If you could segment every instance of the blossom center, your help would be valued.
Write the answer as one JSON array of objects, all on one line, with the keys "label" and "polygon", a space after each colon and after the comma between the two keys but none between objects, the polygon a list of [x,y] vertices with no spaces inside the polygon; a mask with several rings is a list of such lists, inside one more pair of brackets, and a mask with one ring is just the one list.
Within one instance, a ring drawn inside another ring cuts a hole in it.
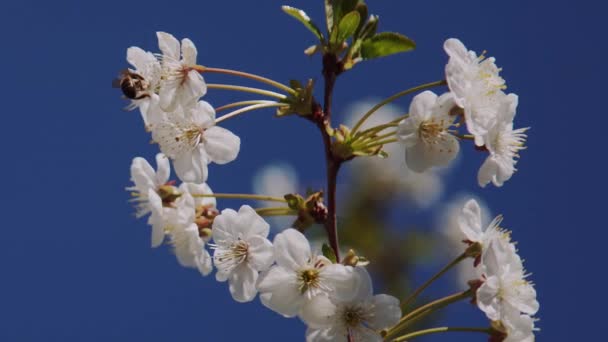
[{"label": "blossom center", "polygon": [[224,250],[216,255],[215,259],[219,266],[226,271],[230,271],[238,266],[238,265],[247,260],[248,256],[248,252],[249,246],[247,242],[243,240],[239,237],[239,238]]},{"label": "blossom center", "polygon": [[359,307],[349,307],[344,310],[342,317],[343,321],[345,322],[347,326],[353,328],[359,326],[364,320],[364,315],[363,310]]},{"label": "blossom center", "polygon": [[434,120],[427,120],[420,124],[418,133],[421,140],[425,143],[430,145],[437,144],[442,138],[443,134],[445,131],[443,119],[439,123]]},{"label": "blossom center", "polygon": [[318,287],[320,279],[319,274],[319,270],[315,269],[306,269],[299,272],[298,278],[299,282],[299,289],[302,294],[309,290],[309,289]]}]

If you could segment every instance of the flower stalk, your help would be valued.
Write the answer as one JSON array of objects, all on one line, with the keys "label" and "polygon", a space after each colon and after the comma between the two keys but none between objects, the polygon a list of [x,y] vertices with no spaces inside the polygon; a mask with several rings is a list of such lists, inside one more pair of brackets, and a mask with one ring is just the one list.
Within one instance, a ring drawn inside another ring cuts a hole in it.
[{"label": "flower stalk", "polygon": [[354,136],[357,132],[367,119],[379,109],[385,105],[390,103],[404,96],[423,90],[439,86],[447,85],[447,82],[445,80],[441,80],[424,84],[416,87],[410,88],[393,95],[382,101],[376,105],[366,113],[363,116],[356,124],[352,131]]},{"label": "flower stalk", "polygon": [[257,88],[248,87],[232,85],[224,84],[207,84],[207,88],[211,89],[215,89],[230,90],[257,94],[276,98],[281,100],[287,98],[286,95],[270,91]]},{"label": "flower stalk", "polygon": [[266,201],[288,203],[284,198],[263,195],[245,194],[233,193],[235,194],[227,193],[214,193],[212,194],[192,194],[192,198],[217,198],[238,199],[242,199],[255,200]]},{"label": "flower stalk", "polygon": [[408,341],[416,337],[432,334],[438,333],[453,332],[471,332],[482,333],[492,335],[493,333],[491,328],[464,327],[463,327],[436,327],[438,328],[433,328],[416,331],[399,337],[390,341],[397,342]]},{"label": "flower stalk", "polygon": [[200,65],[198,65],[193,68],[201,73],[215,73],[224,74],[246,78],[264,83],[291,94],[295,96],[295,90],[279,82],[255,74],[239,71],[228,69],[207,67]]}]

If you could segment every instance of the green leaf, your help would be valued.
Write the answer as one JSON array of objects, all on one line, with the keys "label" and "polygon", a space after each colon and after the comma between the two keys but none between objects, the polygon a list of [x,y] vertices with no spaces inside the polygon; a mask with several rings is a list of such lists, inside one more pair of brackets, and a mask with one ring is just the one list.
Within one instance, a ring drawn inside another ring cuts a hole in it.
[{"label": "green leaf", "polygon": [[415,42],[407,37],[398,33],[384,32],[364,40],[361,46],[361,57],[364,59],[371,59],[408,51],[415,49]]},{"label": "green leaf", "polygon": [[366,22],[358,36],[359,37],[364,39],[368,37],[370,37],[376,34],[376,32],[378,24],[378,16],[373,15],[372,14],[367,22]]},{"label": "green leaf", "polygon": [[288,6],[282,6],[282,10],[302,23],[314,34],[316,35],[319,40],[323,41],[323,36],[321,32],[318,27],[314,24],[305,12],[299,9]]},{"label": "green leaf", "polygon": [[337,263],[337,258],[334,252],[334,251],[328,244],[324,243],[322,247],[322,251],[323,255],[327,258],[333,263]]},{"label": "green leaf", "polygon": [[333,0],[334,23],[339,23],[344,16],[348,13],[352,12],[356,7],[360,0]]},{"label": "green leaf", "polygon": [[359,26],[360,18],[359,12],[353,11],[343,17],[340,22],[338,26],[332,33],[331,39],[331,43],[337,46],[341,46],[344,41],[345,41],[353,35]]}]

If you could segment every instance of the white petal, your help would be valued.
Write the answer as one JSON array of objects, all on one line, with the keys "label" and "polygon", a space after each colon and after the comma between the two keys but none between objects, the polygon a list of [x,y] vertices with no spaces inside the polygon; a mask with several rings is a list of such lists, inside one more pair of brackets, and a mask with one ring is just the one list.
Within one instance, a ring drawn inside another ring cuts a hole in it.
[{"label": "white petal", "polygon": [[258,277],[258,272],[252,268],[246,263],[242,263],[234,269],[229,278],[229,289],[234,299],[238,302],[248,302],[254,299],[257,293],[256,284]]},{"label": "white petal", "polygon": [[162,217],[163,212],[162,201],[160,197],[153,189],[149,189],[148,194],[147,194],[149,203],[152,210],[152,214],[149,221],[152,225],[152,236],[151,247],[157,247],[162,244],[165,234],[164,227],[164,223]]},{"label": "white petal", "polygon": [[318,329],[322,329],[332,325],[333,321],[333,317],[336,313],[336,305],[326,296],[320,295],[314,297],[304,304],[300,313],[300,318],[305,322],[308,327]]},{"label": "white petal", "polygon": [[257,286],[260,293],[260,299],[263,305],[281,314],[286,317],[293,317],[297,315],[301,308],[304,301],[304,296],[302,296],[298,290],[294,272],[283,268],[279,266],[273,266],[266,272],[262,274]]},{"label": "white petal", "polygon": [[498,277],[492,276],[486,279],[486,280],[476,292],[476,299],[477,305],[482,311],[486,313],[487,317],[491,320],[500,320],[500,305],[498,301],[497,296],[499,289],[500,284],[499,283]]},{"label": "white petal", "polygon": [[156,156],[157,169],[156,178],[156,184],[161,185],[166,184],[170,177],[170,163],[168,158],[162,153],[158,153]]},{"label": "white petal", "polygon": [[249,237],[257,236],[265,238],[268,236],[270,225],[259,215],[258,215],[254,209],[247,205],[242,205],[239,210],[237,222],[235,222],[236,225],[235,230],[241,232],[246,240]]},{"label": "white petal", "polygon": [[237,212],[232,209],[228,208],[223,210],[222,210],[221,214],[215,217],[212,227],[212,231],[213,239],[216,243],[220,243],[222,241],[232,241],[235,237],[234,227],[235,223],[238,219]]},{"label": "white petal", "polygon": [[181,43],[183,62],[187,65],[193,66],[196,65],[197,54],[197,50],[194,44],[190,39],[186,38],[184,38]]},{"label": "white petal", "polygon": [[156,185],[155,181],[156,177],[154,170],[150,164],[143,158],[139,157],[135,157],[132,161],[130,169],[131,176],[131,180],[134,182],[136,190],[144,193],[142,194],[147,194],[148,189],[155,189]]},{"label": "white petal", "polygon": [[418,128],[419,130],[420,123],[417,119],[412,117],[408,117],[400,122],[397,131],[396,135],[405,146],[408,147],[416,145],[420,140],[418,133]]},{"label": "white petal", "polygon": [[502,186],[503,182],[498,178],[499,170],[499,165],[497,159],[492,156],[488,156],[480,168],[478,172],[478,184],[482,187],[484,187],[492,181],[496,186]]},{"label": "white petal", "polygon": [[400,301],[396,298],[392,296],[383,294],[380,294],[373,297],[372,301],[371,301],[374,308],[374,312],[373,317],[369,321],[370,326],[375,330],[380,330],[394,326],[400,319],[402,315],[400,307]]},{"label": "white petal", "polygon": [[213,269],[212,263],[212,259],[208,251],[207,250],[203,250],[203,251],[200,255],[197,261],[197,267],[200,273],[204,276],[206,276],[210,274]]},{"label": "white petal", "polygon": [[159,105],[162,110],[166,112],[172,112],[176,109],[177,105],[177,93],[179,84],[175,82],[171,81],[161,81],[161,87],[159,93]]},{"label": "white petal", "polygon": [[436,103],[437,99],[437,95],[431,91],[427,90],[415,96],[412,101],[410,105],[409,112],[410,117],[417,118],[418,121],[423,121],[430,117],[432,113]]},{"label": "white petal", "polygon": [[233,161],[238,155],[240,148],[240,138],[228,130],[217,126],[215,126],[206,130],[203,135],[205,149],[211,161],[220,164],[224,164]]},{"label": "white petal", "polygon": [[[150,61],[148,53],[142,49],[138,47],[129,47],[127,50],[127,60],[131,65],[135,67],[138,72],[138,74],[147,68]],[[140,75],[143,76],[145,75]]]},{"label": "white petal", "polygon": [[353,299],[357,293],[358,287],[358,283],[352,267],[341,265],[343,264],[331,264],[321,268],[319,276],[323,279],[324,283],[334,289],[332,296],[339,301],[348,301]]},{"label": "white petal", "polygon": [[322,329],[314,329],[309,327],[306,331],[306,342],[346,342],[346,338],[343,334],[333,327]]},{"label": "white petal", "polygon": [[302,266],[306,265],[311,256],[311,251],[309,242],[303,234],[293,228],[289,228],[276,235],[274,241],[274,251],[275,259],[278,265],[287,269],[296,271]]},{"label": "white petal", "polygon": [[268,239],[258,236],[253,236],[248,239],[248,243],[249,247],[248,252],[248,262],[252,267],[258,271],[264,271],[268,270],[274,261],[274,252],[272,243]]},{"label": "white petal", "polygon": [[456,157],[459,151],[459,142],[453,135],[445,133],[436,144],[426,144],[422,141],[406,150],[406,165],[412,170],[416,172],[423,172],[432,167],[441,167],[448,166],[451,161]]},{"label": "white petal", "polygon": [[175,158],[173,162],[175,171],[177,175],[183,182],[202,183],[207,180],[208,172],[207,166],[208,162],[201,145],[192,151],[189,151],[182,154]]},{"label": "white petal", "polygon": [[169,57],[173,61],[180,61],[180,44],[178,40],[172,35],[168,33],[162,32],[157,32],[158,44],[159,42],[159,48],[163,54],[163,55]]},{"label": "white petal", "polygon": [[179,101],[182,106],[186,107],[195,104],[201,97],[205,95],[207,91],[207,87],[205,82],[201,74],[194,70],[190,70],[183,81],[178,88]]},{"label": "white petal", "polygon": [[215,109],[207,102],[202,100],[198,101],[197,105],[188,110],[188,115],[190,115],[190,120],[195,123],[199,127],[204,128],[208,128],[214,126],[215,116]]},{"label": "white petal", "polygon": [[475,199],[470,199],[465,205],[458,219],[458,224],[460,229],[469,241],[476,242],[481,242],[482,235],[481,210],[479,205]]},{"label": "white petal", "polygon": [[355,298],[361,301],[363,301],[373,296],[373,289],[372,280],[368,272],[365,267],[354,267],[354,276],[357,283],[357,291],[354,297]]}]

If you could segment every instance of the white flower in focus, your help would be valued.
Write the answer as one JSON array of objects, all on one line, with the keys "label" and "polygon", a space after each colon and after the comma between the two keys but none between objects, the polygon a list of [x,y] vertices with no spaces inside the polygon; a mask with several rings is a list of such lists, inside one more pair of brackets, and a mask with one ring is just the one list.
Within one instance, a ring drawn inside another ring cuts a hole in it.
[{"label": "white flower in focus", "polygon": [[457,139],[449,130],[457,116],[450,114],[451,109],[455,106],[453,95],[449,93],[444,94],[439,97],[431,91],[426,91],[414,97],[410,106],[409,117],[400,122],[398,127],[397,136],[406,148],[406,165],[415,172],[423,172],[434,166],[446,166],[455,158],[459,151],[459,143]]},{"label": "white flower in focus", "polygon": [[512,243],[507,243],[503,240],[498,240],[493,242],[482,257],[482,268],[486,279],[476,292],[476,299],[477,305],[486,315],[491,320],[498,321],[510,316],[514,312],[532,315],[536,313],[539,308],[539,304],[536,298],[536,292],[532,284],[525,279],[526,277],[522,262]]},{"label": "white flower in focus", "polygon": [[494,218],[489,225],[485,226],[485,229],[482,228],[482,219],[481,208],[475,199],[470,199],[464,206],[458,219],[458,225],[465,237],[465,241],[468,243],[479,243],[482,247],[482,256],[494,241],[502,240],[510,243],[510,238],[509,233],[501,229],[499,225],[502,221],[502,216],[500,215]]},{"label": "white flower in focus", "polygon": [[173,35],[163,32],[157,32],[159,47],[162,53],[161,59],[162,67],[162,78],[160,84],[160,107],[167,112],[172,112],[177,108],[178,104],[184,107],[188,107],[194,104],[198,99],[206,94],[207,87],[202,76],[198,71],[193,69],[196,65],[197,49],[191,40],[186,38],[182,40],[180,50],[180,43]]},{"label": "white flower in focus", "polygon": [[162,111],[159,106],[159,98],[156,91],[160,83],[161,73],[161,65],[152,52],[145,51],[138,47],[131,47],[127,49],[127,60],[136,70],[130,69],[122,75],[121,86],[123,90],[131,100],[131,105],[127,108],[130,110],[139,107],[145,126],[148,128],[156,122],[160,121],[162,116]]},{"label": "white flower in focus", "polygon": [[444,49],[450,58],[445,69],[448,86],[453,94],[456,104],[464,109],[464,115],[468,131],[474,135],[476,145],[480,146],[484,145],[484,136],[495,123],[498,109],[505,95],[503,91],[506,87],[505,82],[499,75],[500,69],[496,66],[494,57],[477,56],[474,51],[468,51],[461,41],[457,39],[451,38],[444,42]]},{"label": "white flower in focus", "polygon": [[355,274],[359,285],[356,294],[350,301],[336,301],[327,296],[317,296],[304,305],[300,316],[308,326],[306,337],[307,342],[348,341],[349,333],[353,341],[375,341],[379,342],[383,340],[378,332],[395,325],[401,317],[400,301],[392,296],[381,294],[373,296],[372,280],[364,267],[355,267]]},{"label": "white flower in focus", "polygon": [[309,242],[303,234],[293,228],[289,228],[276,235],[274,242],[274,256],[276,264],[266,272],[262,274],[257,286],[260,293],[260,299],[264,305],[286,317],[292,317],[297,315],[304,304],[319,295],[330,295],[337,299],[350,300],[355,294],[357,282],[353,274],[352,267],[348,267],[341,264],[332,264],[327,258],[312,253]]},{"label": "white flower in focus", "polygon": [[199,101],[197,105],[186,109],[180,107],[178,111],[171,113],[171,119],[155,125],[152,130],[152,137],[160,146],[161,151],[173,160],[175,171],[178,176],[183,182],[202,183],[207,180],[208,172],[207,163],[212,162],[219,164],[225,164],[235,159],[240,149],[240,138],[228,130],[221,127],[215,126],[215,112],[211,105],[204,101]]},{"label": "white flower in focus", "polygon": [[492,182],[495,186],[502,186],[513,174],[516,170],[515,165],[517,161],[519,151],[525,149],[526,132],[528,128],[513,129],[513,122],[518,102],[518,97],[512,93],[506,96],[499,110],[497,123],[487,132],[484,139],[486,147],[490,154],[481,167],[478,173],[478,182],[481,187],[485,187],[488,183]]},{"label": "white flower in focus", "polygon": [[517,313],[519,312],[514,312],[514,313],[507,315],[501,322],[507,336],[502,342],[534,342],[535,338],[534,336],[535,326],[535,319],[528,315]]},{"label": "white flower in focus", "polygon": [[266,271],[270,267],[274,260],[272,244],[267,238],[269,231],[269,225],[250,206],[244,205],[239,209],[238,213],[231,209],[225,209],[214,219],[212,231],[215,248],[213,259],[217,270],[216,279],[221,282],[228,280],[230,292],[235,300],[239,302],[247,302],[253,300],[257,292],[256,286],[259,271]]},{"label": "white flower in focus", "polygon": [[169,218],[164,229],[169,233],[170,240],[179,263],[185,267],[197,268],[202,275],[208,275],[212,270],[212,263],[210,254],[205,248],[205,241],[200,237],[198,227],[195,222],[195,201],[189,193],[185,192],[175,201],[175,208]]}]

